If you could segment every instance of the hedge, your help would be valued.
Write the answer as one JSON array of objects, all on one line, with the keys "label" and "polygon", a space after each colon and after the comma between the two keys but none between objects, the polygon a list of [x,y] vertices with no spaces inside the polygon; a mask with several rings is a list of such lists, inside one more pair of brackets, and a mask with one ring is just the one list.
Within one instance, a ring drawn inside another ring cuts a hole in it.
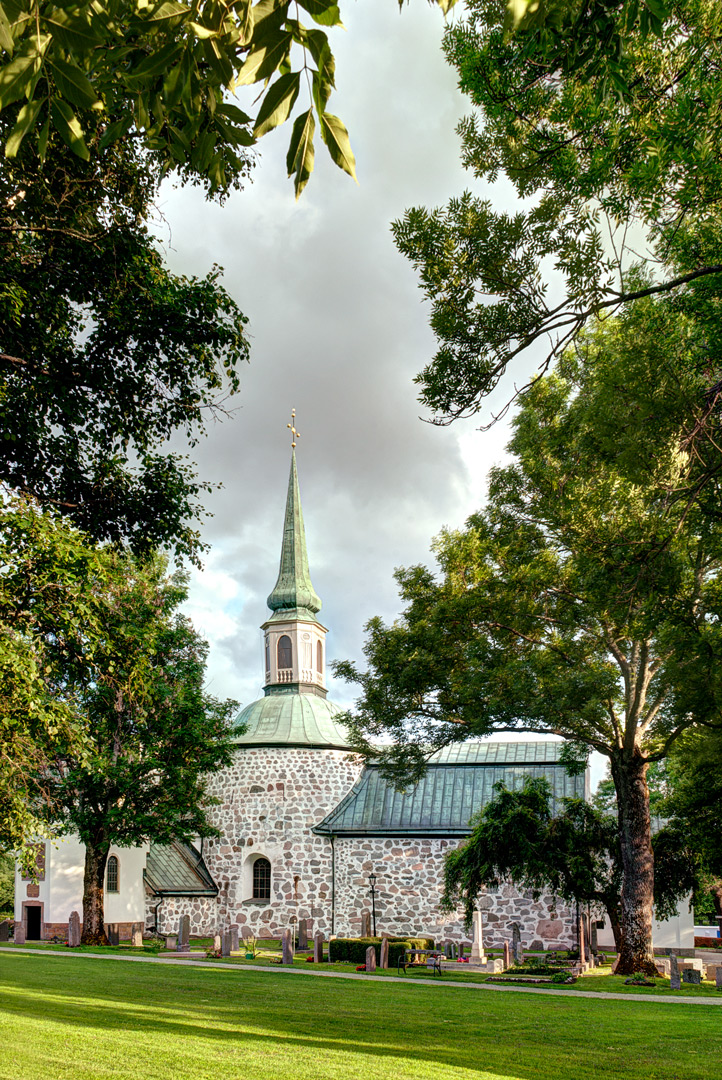
[{"label": "hedge", "polygon": [[[329,942],[329,962],[342,961],[355,964],[366,964],[366,949],[373,944],[375,948],[377,965],[380,963],[380,956],[381,938],[337,938]],[[389,966],[396,966],[401,953],[406,949],[434,949],[434,939],[425,937],[406,938],[400,937],[389,937]]]}]

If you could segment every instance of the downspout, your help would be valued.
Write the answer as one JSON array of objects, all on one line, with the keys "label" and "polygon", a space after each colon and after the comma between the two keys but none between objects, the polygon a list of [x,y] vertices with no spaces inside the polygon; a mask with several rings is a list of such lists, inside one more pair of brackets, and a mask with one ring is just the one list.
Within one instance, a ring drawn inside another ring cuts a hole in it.
[{"label": "downspout", "polygon": [[332,834],[330,838],[331,846],[331,874],[332,880],[331,885],[332,891],[331,934],[335,934],[335,857],[335,836]]},{"label": "downspout", "polygon": [[165,896],[161,895],[160,899],[154,910],[154,932],[157,936],[159,934],[158,921],[158,914],[159,910],[165,899]]}]

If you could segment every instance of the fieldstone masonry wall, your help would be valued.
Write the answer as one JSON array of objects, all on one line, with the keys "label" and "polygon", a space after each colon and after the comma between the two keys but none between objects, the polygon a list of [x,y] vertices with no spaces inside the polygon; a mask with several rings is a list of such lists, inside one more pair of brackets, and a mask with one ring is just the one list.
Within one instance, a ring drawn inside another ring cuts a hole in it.
[{"label": "fieldstone masonry wall", "polygon": [[[166,898],[159,908],[158,927],[161,933],[175,932],[181,914],[190,915],[192,935],[211,935],[229,926],[246,927],[256,937],[279,937],[283,930],[305,919],[311,936],[317,932],[354,936],[361,933],[361,913],[371,907],[368,872],[376,872],[377,931],[393,934],[413,932],[440,940],[469,941],[469,935],[458,916],[443,915],[437,907],[442,888],[443,856],[458,844],[456,840],[413,838],[337,838],[335,842],[335,918],[332,925],[332,848],[330,840],[311,831],[349,791],[363,766],[360,759],[344,751],[272,747],[240,749],[232,766],[215,777],[211,793],[221,801],[211,814],[222,838],[204,843],[204,860],[220,891],[216,899]],[[507,885],[484,897],[484,944],[499,948],[511,934],[511,922],[520,923],[524,948],[568,948],[576,942],[574,912],[549,895],[537,901]],[[252,899],[252,866],[261,855],[271,862],[271,900]],[[148,897],[146,925],[153,926],[157,897]]]}]

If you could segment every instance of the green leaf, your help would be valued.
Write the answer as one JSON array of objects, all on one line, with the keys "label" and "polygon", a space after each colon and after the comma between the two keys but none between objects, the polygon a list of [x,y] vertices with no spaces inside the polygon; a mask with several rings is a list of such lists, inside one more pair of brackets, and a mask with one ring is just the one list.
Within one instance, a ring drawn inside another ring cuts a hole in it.
[{"label": "green leaf", "polygon": [[8,53],[12,56],[14,49],[14,43],[11,32],[11,26],[3,9],[2,5],[0,5],[0,46]]},{"label": "green leaf", "polygon": [[67,62],[56,57],[48,61],[53,71],[57,87],[62,96],[80,109],[87,109],[102,110],[103,105],[89,80],[81,69],[73,63]]},{"label": "green leaf", "polygon": [[262,101],[254,127],[254,134],[258,139],[287,120],[298,96],[300,85],[300,71],[283,75],[271,84]]},{"label": "green leaf", "polygon": [[191,10],[184,5],[167,0],[154,8],[145,18],[147,22],[156,23],[166,21],[177,18],[191,15]]},{"label": "green leaf", "polygon": [[225,116],[235,124],[244,125],[249,124],[252,118],[236,106],[230,103],[225,103],[218,106],[216,112]]},{"label": "green leaf", "polygon": [[238,42],[242,45],[247,45],[251,42],[253,35],[255,20],[255,15],[253,7],[252,0],[243,0],[243,3],[236,7],[237,24],[240,37]]},{"label": "green leaf", "polygon": [[119,120],[109,124],[100,140],[100,148],[104,149],[123,136],[129,131],[133,124],[132,116],[128,115]]},{"label": "green leaf", "polygon": [[151,53],[138,64],[134,64],[131,71],[124,75],[125,82],[132,86],[163,73],[175,62],[182,52],[184,47],[182,42],[172,42]]},{"label": "green leaf", "polygon": [[59,98],[54,98],[51,103],[51,117],[53,125],[65,143],[76,155],[85,161],[89,161],[89,152],[83,136],[82,128],[70,106],[63,100]]},{"label": "green leaf", "polygon": [[336,165],[356,180],[355,161],[346,127],[338,117],[323,113],[320,118],[322,137],[329,151],[331,157]]},{"label": "green leaf", "polygon": [[313,143],[313,138],[315,130],[315,123],[312,108],[305,113],[300,115],[294,123],[287,156],[287,168],[289,177],[295,174],[295,180],[294,184],[296,199],[300,196],[308,181],[313,170],[315,153]]},{"label": "green leaf", "polygon": [[324,114],[332,89],[332,84],[326,80],[317,72],[313,72],[312,79],[312,88],[313,98],[319,115]]},{"label": "green leaf", "polygon": [[[36,77],[41,68],[42,57],[34,50],[30,55],[17,56],[11,61],[0,69],[0,111],[24,95],[30,96],[35,83]],[[44,46],[51,39],[46,36]]]},{"label": "green leaf", "polygon": [[272,37],[270,44],[251,49],[235,80],[234,86],[249,85],[267,78],[274,74],[292,44],[292,35],[288,32],[279,32],[277,36]]},{"label": "green leaf", "polygon": [[53,28],[53,36],[67,49],[76,53],[86,53],[104,42],[106,35],[100,32],[99,26],[100,20],[89,11],[86,19],[59,9],[54,9],[45,17],[45,21]]},{"label": "green leaf", "polygon": [[316,23],[327,26],[343,26],[340,16],[340,11],[338,6],[334,0],[298,0],[300,6],[309,13]]},{"label": "green leaf", "polygon": [[6,142],[5,153],[6,157],[11,158],[16,157],[23,139],[30,129],[34,126],[43,103],[43,100],[35,100],[25,104],[19,111],[16,124]]},{"label": "green leaf", "polygon": [[208,28],[196,22],[192,21],[189,24],[199,40],[207,40],[218,36],[218,32],[216,30]]},{"label": "green leaf", "polygon": [[311,29],[306,32],[306,43],[320,75],[333,87],[335,87],[335,61],[325,32],[317,29]]}]

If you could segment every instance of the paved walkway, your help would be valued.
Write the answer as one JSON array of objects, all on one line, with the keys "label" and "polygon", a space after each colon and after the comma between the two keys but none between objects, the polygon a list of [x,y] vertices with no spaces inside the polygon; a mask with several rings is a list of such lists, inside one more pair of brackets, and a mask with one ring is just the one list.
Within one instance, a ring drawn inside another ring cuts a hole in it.
[{"label": "paved walkway", "polygon": [[511,985],[472,983],[435,979],[418,980],[406,977],[378,976],[363,973],[316,971],[280,966],[240,965],[184,959],[78,953],[24,948],[12,946],[0,946],[0,957],[4,952],[34,956],[159,964],[163,966],[174,965],[196,968],[229,971],[241,974],[246,970],[268,974],[309,976],[313,977],[373,981],[377,984],[392,982],[409,986],[433,988],[439,986],[449,987],[453,989],[491,991],[584,998],[677,1005],[701,1005],[722,1006],[722,993],[717,997],[687,996],[683,997],[595,991],[552,989]]}]

